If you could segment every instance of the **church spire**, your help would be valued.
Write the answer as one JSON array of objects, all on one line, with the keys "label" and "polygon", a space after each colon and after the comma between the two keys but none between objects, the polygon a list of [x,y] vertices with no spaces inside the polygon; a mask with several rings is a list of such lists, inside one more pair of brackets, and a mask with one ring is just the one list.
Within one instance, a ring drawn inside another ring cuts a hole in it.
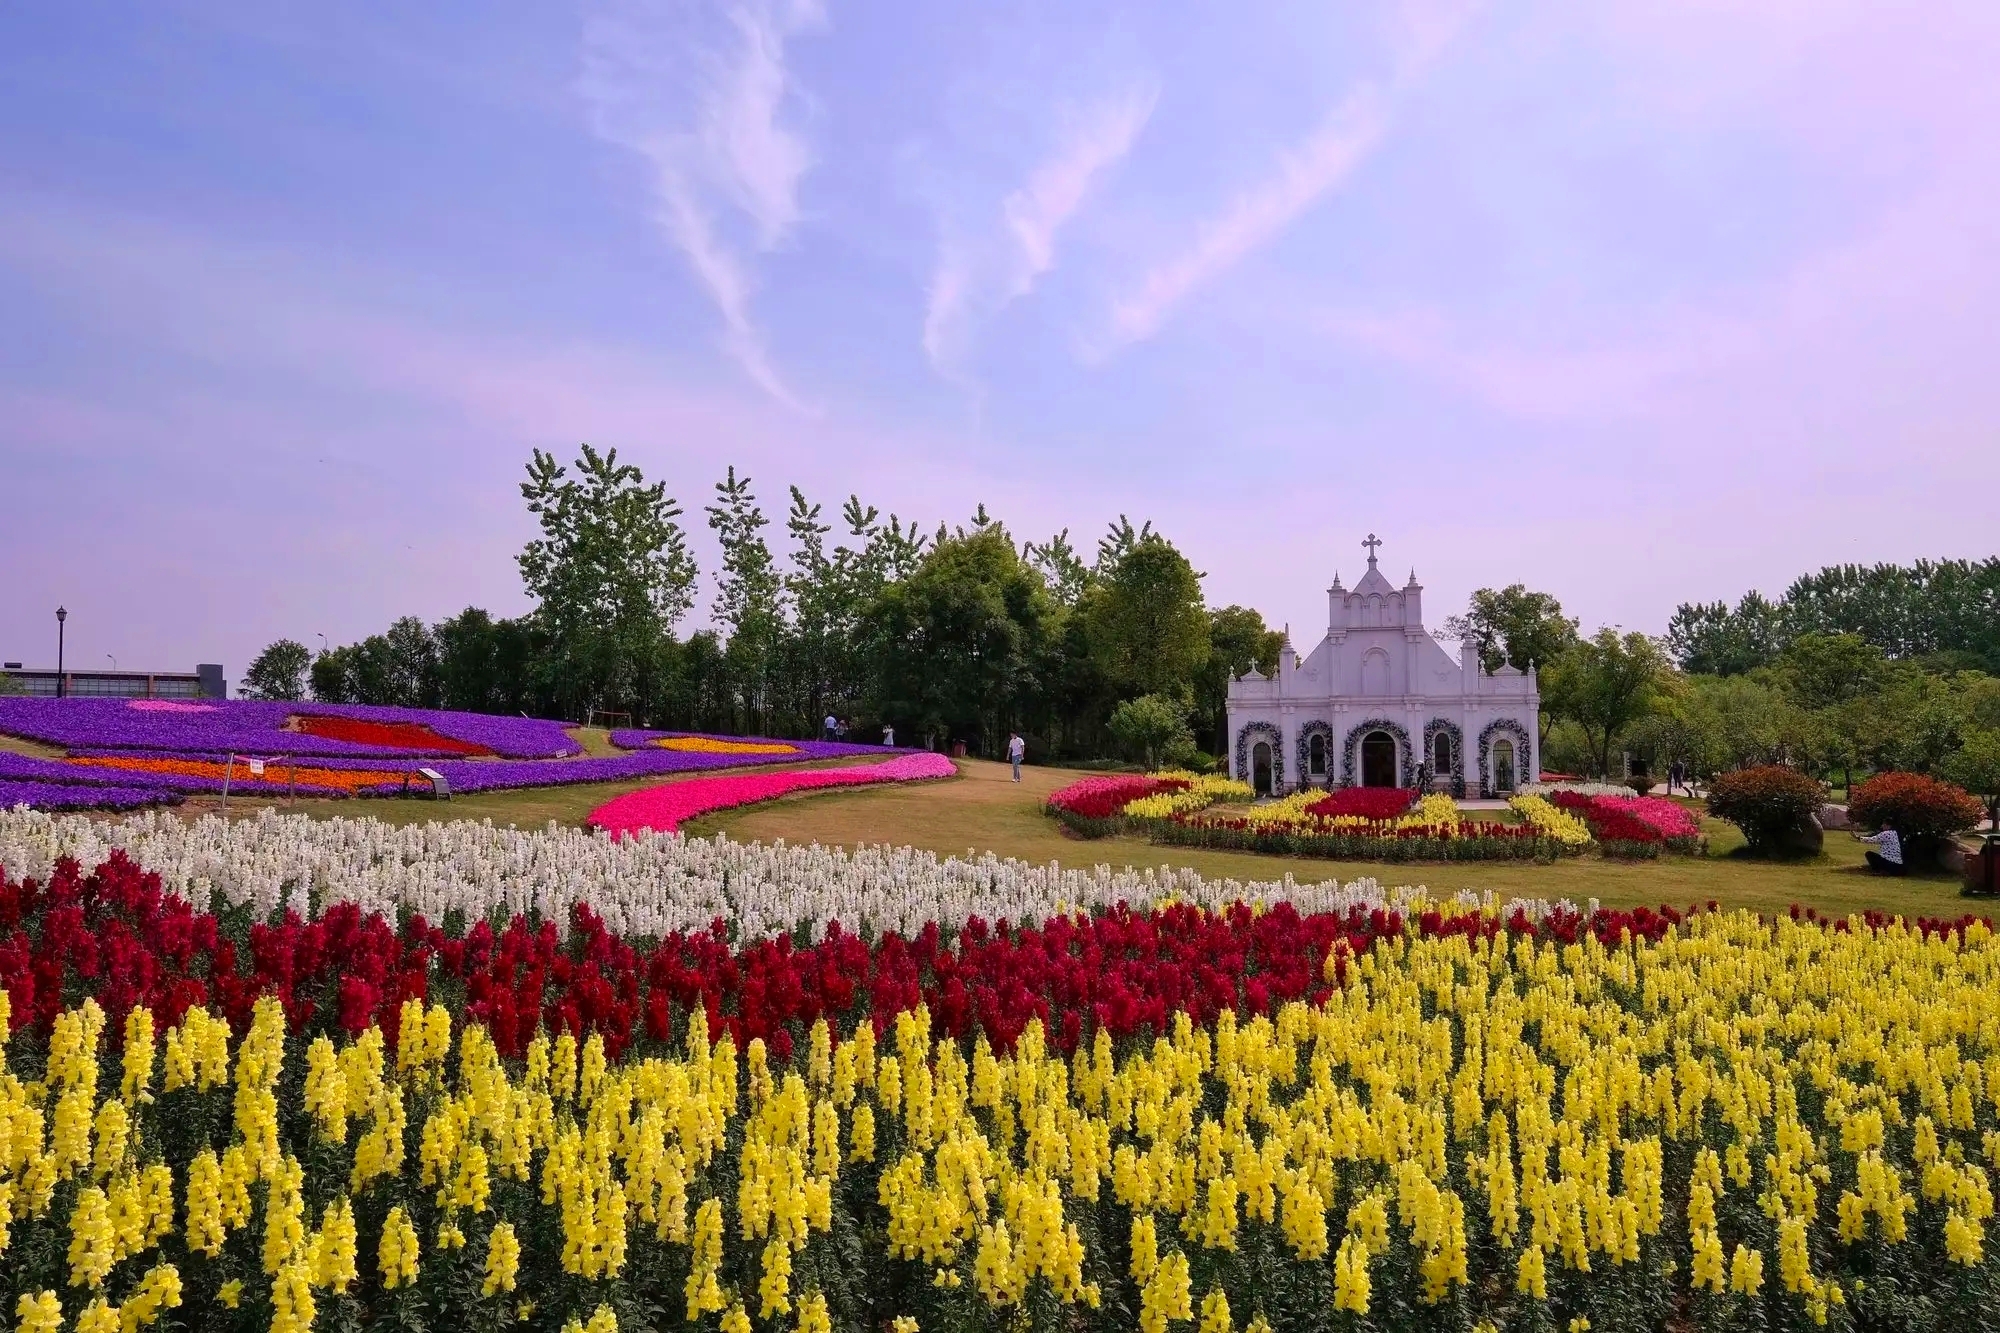
[{"label": "church spire", "polygon": [[1361,543],[1368,552],[1368,561],[1369,567],[1372,571],[1377,565],[1377,548],[1384,544],[1374,533],[1370,532],[1366,539]]}]

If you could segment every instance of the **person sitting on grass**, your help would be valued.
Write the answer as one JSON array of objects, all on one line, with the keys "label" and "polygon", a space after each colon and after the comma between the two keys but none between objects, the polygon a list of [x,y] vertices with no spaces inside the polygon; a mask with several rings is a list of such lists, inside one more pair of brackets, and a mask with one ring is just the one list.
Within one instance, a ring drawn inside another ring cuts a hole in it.
[{"label": "person sitting on grass", "polygon": [[1890,875],[1903,875],[1905,871],[1900,835],[1892,828],[1885,828],[1881,832],[1871,835],[1856,835],[1858,841],[1875,845],[1880,849],[1866,852],[1866,861],[1872,873]]}]

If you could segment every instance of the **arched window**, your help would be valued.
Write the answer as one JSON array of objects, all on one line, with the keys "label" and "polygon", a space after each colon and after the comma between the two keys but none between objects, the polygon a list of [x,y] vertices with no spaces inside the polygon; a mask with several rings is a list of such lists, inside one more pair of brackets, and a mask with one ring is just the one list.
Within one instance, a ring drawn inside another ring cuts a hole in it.
[{"label": "arched window", "polygon": [[1364,655],[1361,665],[1361,694],[1365,697],[1383,697],[1390,694],[1390,660],[1388,654],[1380,648],[1372,648]]},{"label": "arched window", "polygon": [[1308,740],[1308,774],[1314,777],[1324,777],[1327,769],[1326,739],[1324,735],[1315,733]]},{"label": "arched window", "polygon": [[1492,747],[1493,761],[1493,787],[1498,792],[1512,792],[1516,785],[1515,762],[1515,747],[1511,740],[1497,739]]},{"label": "arched window", "polygon": [[1450,739],[1448,735],[1440,733],[1434,737],[1432,767],[1435,774],[1441,777],[1449,776],[1452,772]]}]

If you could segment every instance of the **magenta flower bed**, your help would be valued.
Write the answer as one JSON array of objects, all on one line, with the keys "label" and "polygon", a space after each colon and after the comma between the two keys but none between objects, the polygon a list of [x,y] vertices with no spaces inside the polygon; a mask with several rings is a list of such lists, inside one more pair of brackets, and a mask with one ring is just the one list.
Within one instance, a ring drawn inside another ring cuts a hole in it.
[{"label": "magenta flower bed", "polygon": [[1659,797],[1637,796],[1624,797],[1604,795],[1592,798],[1596,805],[1622,811],[1654,829],[1667,839],[1696,838],[1700,832],[1698,820],[1690,811],[1673,801]]},{"label": "magenta flower bed", "polygon": [[286,721],[295,716],[325,716],[427,727],[441,736],[483,747],[497,755],[518,759],[546,759],[578,754],[580,748],[559,721],[424,709],[240,700],[174,701],[97,698],[0,697],[0,733],[76,750],[136,750],[193,753],[206,757],[230,752],[308,757],[422,757],[426,750],[361,743],[285,730]]},{"label": "magenta flower bed", "polygon": [[845,768],[762,773],[695,779],[649,788],[617,797],[592,811],[585,823],[620,837],[648,830],[672,833],[682,822],[705,814],[773,799],[799,791],[832,787],[941,779],[955,774],[956,767],[948,757],[928,752],[913,752],[883,763]]}]

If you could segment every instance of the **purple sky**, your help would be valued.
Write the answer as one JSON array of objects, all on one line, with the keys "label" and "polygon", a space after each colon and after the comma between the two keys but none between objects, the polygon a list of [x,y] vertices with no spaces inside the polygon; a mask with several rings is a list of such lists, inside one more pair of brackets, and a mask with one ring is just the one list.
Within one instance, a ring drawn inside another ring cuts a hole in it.
[{"label": "purple sky", "polygon": [[617,446],[689,508],[705,572],[715,558],[698,510],[728,464],[750,473],[774,518],[794,481],[833,511],[848,493],[929,527],[985,504],[1025,538],[1067,527],[1086,550],[1118,513],[1152,519],[1206,571],[1211,601],[1247,603],[1315,641],[1334,570],[1354,579],[1370,529],[1397,579],[1416,566],[1434,626],[1475,587],[1519,581],[1554,592],[1582,621],[1659,631],[1677,601],[1771,591],[1823,563],[1994,554],[2000,384],[1990,329],[2000,296],[2000,4],[1943,0],[1910,14],[1857,0],[1256,5],[1001,3],[967,11],[900,0],[391,6],[165,3],[0,7],[0,659],[53,662],[55,604],[68,605],[70,662],[172,670],[222,660],[232,679],[270,638],[352,640],[403,614],[526,610],[512,558],[531,531],[515,487],[531,447]]}]

